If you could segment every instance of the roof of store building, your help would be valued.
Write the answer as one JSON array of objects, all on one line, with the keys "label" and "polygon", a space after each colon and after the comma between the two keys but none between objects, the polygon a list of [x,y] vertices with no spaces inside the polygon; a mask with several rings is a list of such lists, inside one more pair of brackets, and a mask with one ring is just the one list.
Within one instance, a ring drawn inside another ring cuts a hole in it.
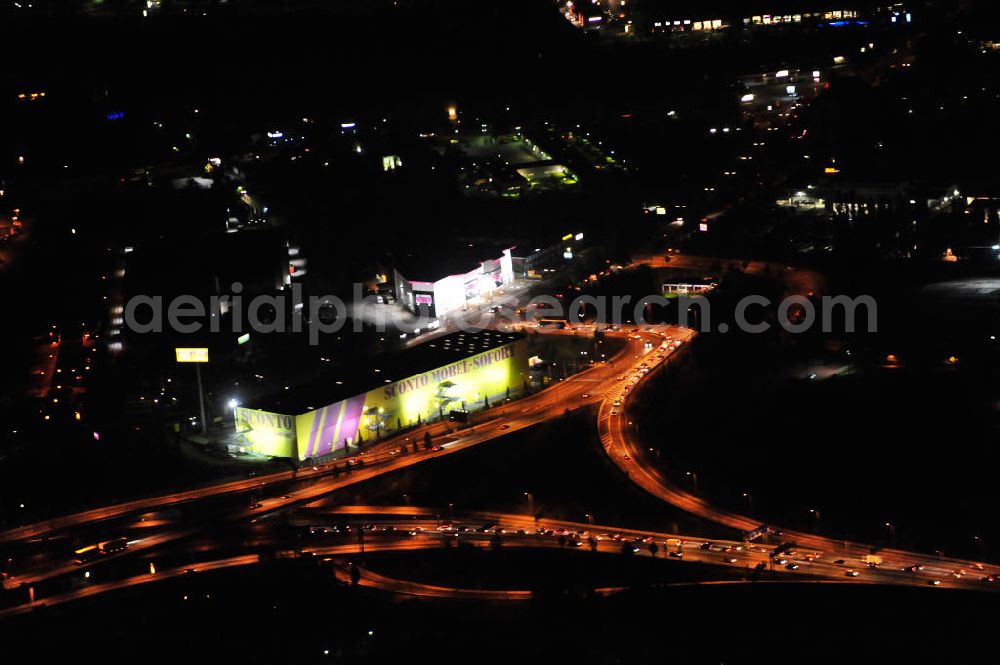
[{"label": "roof of store building", "polygon": [[523,334],[484,329],[472,332],[456,332],[436,338],[404,351],[370,357],[360,361],[334,367],[321,378],[302,385],[290,388],[244,406],[287,415],[298,415],[409,377],[447,365],[489,350],[498,348],[524,338]]},{"label": "roof of store building", "polygon": [[465,274],[478,268],[481,263],[498,259],[508,247],[485,243],[452,242],[428,252],[415,252],[394,257],[394,266],[405,279],[412,281],[435,282],[448,276]]}]

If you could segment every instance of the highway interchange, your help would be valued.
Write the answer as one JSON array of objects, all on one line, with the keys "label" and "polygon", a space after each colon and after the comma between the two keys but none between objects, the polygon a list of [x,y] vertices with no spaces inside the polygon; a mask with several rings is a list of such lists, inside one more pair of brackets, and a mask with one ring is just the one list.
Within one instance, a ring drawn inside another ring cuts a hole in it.
[{"label": "highway interchange", "polygon": [[[624,339],[624,349],[613,358],[527,397],[489,411],[470,428],[448,433],[444,422],[426,426],[433,434],[434,448],[417,450],[422,430],[387,439],[364,453],[361,464],[340,463],[282,472],[106,506],[27,525],[0,533],[0,545],[37,552],[12,562],[5,589],[25,589],[19,601],[0,610],[0,617],[186,574],[260,563],[262,553],[235,552],[224,537],[214,538],[211,531],[220,524],[264,525],[270,518],[289,510],[294,520],[306,515],[317,524],[363,519],[377,533],[367,539],[367,552],[447,547],[455,539],[480,547],[492,546],[500,530],[503,547],[554,547],[589,552],[622,552],[623,543],[633,543],[636,556],[653,556],[646,543],[658,543],[658,558],[678,564],[693,561],[751,572],[756,566],[793,581],[926,586],[991,590],[994,572],[975,562],[894,549],[878,549],[878,565],[871,564],[872,546],[786,530],[748,542],[745,535],[761,526],[757,520],[712,506],[702,498],[673,484],[648,456],[628,423],[628,413],[636,408],[634,395],[681,351],[694,332],[670,327],[607,333]],[[729,530],[732,536],[724,540],[543,519],[527,515],[474,512],[457,515],[453,527],[442,525],[433,508],[350,506],[324,508],[323,498],[336,491],[388,473],[450,455],[558,417],[579,407],[596,410],[599,439],[610,460],[634,483],[661,501]],[[522,589],[485,595],[389,579],[363,568],[357,583],[389,592],[431,597],[471,597],[518,601],[530,594]],[[128,533],[129,549],[80,566],[51,546],[86,534],[91,540]],[[273,557],[344,557],[359,551],[361,546],[353,534],[344,534],[340,543],[313,547],[267,541]],[[95,581],[67,590],[62,580],[84,576],[88,581],[93,568]],[[140,558],[143,571],[136,572],[139,564],[117,565],[111,579],[105,579],[111,562]],[[153,563],[163,553],[163,563],[179,558],[177,552],[185,552],[186,560],[174,566]],[[542,334],[576,334],[571,331],[538,331]]]}]

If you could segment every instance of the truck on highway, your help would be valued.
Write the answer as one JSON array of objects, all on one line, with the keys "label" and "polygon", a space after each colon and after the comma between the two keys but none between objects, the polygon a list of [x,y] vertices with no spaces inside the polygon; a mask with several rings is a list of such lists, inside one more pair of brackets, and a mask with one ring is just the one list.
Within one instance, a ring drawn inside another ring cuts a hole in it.
[{"label": "truck on highway", "polygon": [[126,550],[128,547],[128,540],[124,537],[117,538],[101,542],[98,544],[98,548],[101,554],[105,555],[112,554]]},{"label": "truck on highway", "polygon": [[882,563],[882,557],[878,555],[868,554],[863,557],[863,562],[867,564],[871,568],[879,567]]}]

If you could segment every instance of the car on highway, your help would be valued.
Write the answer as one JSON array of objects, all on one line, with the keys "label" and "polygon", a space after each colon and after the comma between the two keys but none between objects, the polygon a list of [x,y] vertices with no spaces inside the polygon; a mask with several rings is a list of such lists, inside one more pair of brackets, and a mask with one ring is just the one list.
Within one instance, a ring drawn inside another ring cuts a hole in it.
[{"label": "car on highway", "polygon": [[249,509],[253,510],[258,509],[262,507],[262,503],[258,502],[254,502],[249,505]]},{"label": "car on highway", "polygon": [[620,406],[621,406],[621,401],[620,399],[616,399],[615,401],[614,399],[613,406],[617,407]]},{"label": "car on highway", "polygon": [[735,557],[729,556],[731,557],[725,557],[724,560],[726,563],[733,564],[737,563],[738,559]]},{"label": "car on highway", "polygon": [[860,572],[856,570],[849,570],[845,571],[845,576],[852,577],[858,577],[860,574]]},{"label": "car on highway", "polygon": [[623,459],[628,460],[632,459],[631,458],[629,454],[627,453],[626,452],[623,456]]},{"label": "car on highway", "polygon": [[588,393],[584,393],[579,396],[583,399],[587,399],[591,397],[592,396]]},{"label": "car on highway", "polygon": [[620,415],[618,411],[616,410],[612,410],[610,413],[611,416],[616,416]]},{"label": "car on highway", "polygon": [[795,563],[790,563],[785,566],[785,568],[791,570],[797,570],[799,567],[799,565]]},{"label": "car on highway", "polygon": [[938,586],[942,583],[938,580],[934,579],[935,580],[929,580],[927,585]]},{"label": "car on highway", "polygon": [[510,428],[510,425],[505,423],[505,424],[500,425],[499,429],[502,430],[506,430]]},{"label": "car on highway", "polygon": [[669,558],[682,559],[684,555],[682,551],[672,551],[668,553]]}]

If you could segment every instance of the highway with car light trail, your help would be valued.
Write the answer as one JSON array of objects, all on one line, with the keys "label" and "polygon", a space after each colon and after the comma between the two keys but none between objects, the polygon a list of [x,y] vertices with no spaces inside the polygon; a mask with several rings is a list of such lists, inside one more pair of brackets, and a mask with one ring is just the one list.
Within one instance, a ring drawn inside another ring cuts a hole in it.
[{"label": "highway with car light trail", "polygon": [[[923,586],[930,579],[939,579],[942,587],[961,589],[984,588],[971,578],[955,579],[941,562],[929,564],[920,575],[885,566],[870,570],[861,559],[838,562],[834,554],[799,547],[775,555],[775,547],[732,540],[713,539],[559,520],[539,520],[530,515],[484,511],[460,512],[454,519],[442,520],[434,516],[435,508],[403,506],[340,506],[328,509],[308,508],[293,512],[292,523],[311,526],[313,537],[293,546],[270,535],[244,544],[249,549],[268,548],[267,556],[258,552],[221,556],[215,553],[228,547],[224,541],[204,541],[192,550],[189,543],[167,544],[168,551],[194,552],[209,557],[172,566],[151,565],[148,572],[102,581],[95,580],[72,591],[45,596],[0,610],[0,618],[114,591],[195,574],[259,564],[269,560],[315,558],[335,565],[338,577],[349,583],[348,565],[356,555],[453,548],[459,544],[484,549],[548,549],[620,556],[627,547],[630,555],[662,560],[665,565],[682,565],[686,562],[720,567],[751,582],[759,571],[768,571],[772,576],[760,582],[872,584]],[[391,593],[437,598],[519,601],[532,598],[530,590],[470,590],[398,580],[364,570],[358,584]],[[681,586],[718,583],[741,583],[741,579],[677,583]],[[594,589],[599,594],[618,592],[625,587]],[[860,571],[856,578],[847,574],[850,570]],[[341,527],[346,518],[355,522]],[[337,543],[319,542],[332,539]]]}]

